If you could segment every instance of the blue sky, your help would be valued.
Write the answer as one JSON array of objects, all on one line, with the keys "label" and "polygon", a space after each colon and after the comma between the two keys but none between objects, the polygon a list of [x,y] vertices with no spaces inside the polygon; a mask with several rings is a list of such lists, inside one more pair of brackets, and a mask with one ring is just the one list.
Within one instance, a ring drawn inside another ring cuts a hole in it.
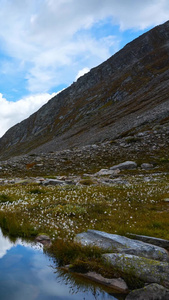
[{"label": "blue sky", "polygon": [[168,20],[169,12],[169,1],[165,0],[143,0],[141,1],[131,0],[23,0],[0,0],[0,110],[0,137],[4,134],[7,129],[24,119],[38,109],[59,91],[68,86],[87,71],[101,63],[123,47],[124,45],[156,25],[160,24]]}]

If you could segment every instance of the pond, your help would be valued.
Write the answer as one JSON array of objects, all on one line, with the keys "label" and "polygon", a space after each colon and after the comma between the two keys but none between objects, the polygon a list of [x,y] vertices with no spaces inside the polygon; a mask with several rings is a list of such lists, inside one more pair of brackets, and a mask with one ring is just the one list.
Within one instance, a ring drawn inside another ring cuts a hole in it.
[{"label": "pond", "polygon": [[54,262],[52,258],[45,254],[42,247],[38,244],[28,242],[18,239],[13,243],[8,237],[4,237],[0,229],[0,299],[7,300],[63,300],[72,300],[76,299],[89,300],[96,299],[100,300],[103,299],[107,300],[124,299],[124,297],[117,294],[113,294],[112,291],[105,291],[100,287],[82,279],[74,277],[67,273],[61,272],[56,266],[56,262]]}]

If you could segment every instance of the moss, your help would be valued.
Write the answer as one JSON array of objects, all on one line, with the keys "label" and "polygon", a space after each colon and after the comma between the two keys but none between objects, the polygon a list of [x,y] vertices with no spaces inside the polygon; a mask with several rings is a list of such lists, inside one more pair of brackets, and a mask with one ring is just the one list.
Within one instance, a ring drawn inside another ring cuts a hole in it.
[{"label": "moss", "polygon": [[13,202],[14,200],[11,196],[4,194],[0,194],[0,202],[2,203],[9,202]]},{"label": "moss", "polygon": [[31,194],[41,194],[46,193],[44,191],[38,188],[33,188],[35,189],[32,189],[28,192]]},{"label": "moss", "polygon": [[83,179],[79,181],[80,184],[85,185],[90,185],[94,184],[94,181],[91,179]]}]

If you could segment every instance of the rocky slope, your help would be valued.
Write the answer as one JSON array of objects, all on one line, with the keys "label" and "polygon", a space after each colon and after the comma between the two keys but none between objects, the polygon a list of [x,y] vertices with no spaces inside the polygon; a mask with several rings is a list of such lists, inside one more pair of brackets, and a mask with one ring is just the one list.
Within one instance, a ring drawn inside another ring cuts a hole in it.
[{"label": "rocky slope", "polygon": [[57,151],[92,144],[97,144],[116,139],[120,137],[131,135],[136,132],[142,131],[147,123],[149,130],[157,124],[160,125],[168,124],[169,118],[169,101],[168,97],[169,91],[169,21],[164,24],[156,27],[128,44],[120,51],[105,62],[93,69],[52,99],[38,111],[25,120],[11,128],[7,132],[0,140],[0,156],[2,160],[10,157],[27,153],[47,153],[53,151]]}]

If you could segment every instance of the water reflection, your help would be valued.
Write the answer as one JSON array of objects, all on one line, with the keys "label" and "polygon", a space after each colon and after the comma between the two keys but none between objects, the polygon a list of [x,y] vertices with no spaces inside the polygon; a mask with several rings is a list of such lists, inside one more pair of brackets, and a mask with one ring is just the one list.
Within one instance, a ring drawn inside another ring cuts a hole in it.
[{"label": "water reflection", "polygon": [[33,244],[24,242],[19,239],[12,243],[6,236],[4,238],[0,230],[0,299],[7,300],[71,300],[78,299],[82,300],[89,299],[87,300],[98,299],[98,300],[105,299],[123,299],[119,297],[117,298],[107,293],[102,291],[97,287],[93,285],[88,285],[82,280],[79,282],[68,274],[62,272],[56,271],[54,264],[51,258],[44,254],[42,248]]},{"label": "water reflection", "polygon": [[7,250],[9,250],[11,247],[11,243],[8,238],[3,238],[1,230],[0,231],[0,258],[1,258],[6,254]]}]

